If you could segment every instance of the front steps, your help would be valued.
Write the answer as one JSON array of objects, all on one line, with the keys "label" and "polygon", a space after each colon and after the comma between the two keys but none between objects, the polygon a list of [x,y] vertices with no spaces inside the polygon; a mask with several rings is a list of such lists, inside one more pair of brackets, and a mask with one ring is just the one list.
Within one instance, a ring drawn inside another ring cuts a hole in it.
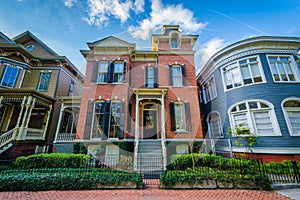
[{"label": "front steps", "polygon": [[157,178],[162,173],[164,168],[163,163],[163,155],[162,150],[161,141],[157,140],[142,140],[144,141],[139,141],[138,155],[137,166],[137,171],[145,175],[144,176],[144,177],[153,178]]}]

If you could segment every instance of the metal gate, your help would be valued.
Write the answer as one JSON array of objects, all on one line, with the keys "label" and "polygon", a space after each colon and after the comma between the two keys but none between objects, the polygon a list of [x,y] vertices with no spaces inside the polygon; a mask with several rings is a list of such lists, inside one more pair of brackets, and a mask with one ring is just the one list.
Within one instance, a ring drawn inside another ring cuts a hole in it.
[{"label": "metal gate", "polygon": [[139,172],[142,174],[143,178],[143,182],[145,186],[150,185],[159,185],[160,183],[160,175],[165,172],[164,170],[163,161],[163,157],[161,156],[149,155],[147,156],[143,156],[139,157]]}]

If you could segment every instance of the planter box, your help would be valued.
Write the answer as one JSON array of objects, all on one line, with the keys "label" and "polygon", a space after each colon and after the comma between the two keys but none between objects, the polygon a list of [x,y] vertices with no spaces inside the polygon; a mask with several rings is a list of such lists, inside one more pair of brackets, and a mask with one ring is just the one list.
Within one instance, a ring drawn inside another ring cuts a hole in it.
[{"label": "planter box", "polygon": [[162,184],[161,183],[160,188],[165,189],[216,189],[217,187],[217,185],[215,181],[213,180],[203,180],[203,182],[202,183],[198,183],[190,184],[186,182],[180,183],[176,183],[176,184],[172,186],[167,186]]},{"label": "planter box", "polygon": [[135,183],[131,181],[129,181],[125,182],[118,183],[107,185],[97,184],[93,187],[91,188],[94,189],[138,189],[143,187],[141,186],[139,186]]}]

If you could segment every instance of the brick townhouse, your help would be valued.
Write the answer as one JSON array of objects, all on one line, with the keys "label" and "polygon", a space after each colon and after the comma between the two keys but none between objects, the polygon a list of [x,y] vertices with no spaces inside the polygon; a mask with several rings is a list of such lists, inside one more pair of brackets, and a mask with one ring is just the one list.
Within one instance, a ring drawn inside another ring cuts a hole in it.
[{"label": "brick townhouse", "polygon": [[111,36],[91,43],[87,43],[89,50],[80,50],[87,61],[85,80],[82,96],[77,130],[76,141],[84,142],[88,149],[89,154],[94,154],[99,147],[104,148],[105,156],[104,162],[117,163],[122,150],[117,143],[125,143],[129,152],[133,155],[135,171],[140,167],[140,159],[145,159],[146,155],[150,153],[162,158],[161,167],[167,167],[167,157],[174,153],[188,152],[189,141],[194,138],[202,138],[200,114],[197,87],[195,75],[194,56],[193,46],[197,39],[198,35],[183,35],[177,26],[164,25],[161,34],[152,34],[152,49],[147,51],[137,50],[136,45]]}]

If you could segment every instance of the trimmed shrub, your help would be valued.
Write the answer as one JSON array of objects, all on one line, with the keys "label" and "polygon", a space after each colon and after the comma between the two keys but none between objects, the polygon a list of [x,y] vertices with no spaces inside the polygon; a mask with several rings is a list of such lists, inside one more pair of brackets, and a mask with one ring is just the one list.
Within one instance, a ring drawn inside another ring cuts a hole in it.
[{"label": "trimmed shrub", "polygon": [[76,169],[47,169],[25,170],[13,170],[1,173],[0,180],[0,191],[34,191],[57,190],[86,190],[90,189],[111,188],[112,186],[116,188],[122,183],[125,185],[129,182],[135,184],[136,188],[142,188],[142,178],[140,174],[128,173],[123,173],[115,171],[94,169],[82,169],[78,168]]},{"label": "trimmed shrub", "polygon": [[30,168],[28,169],[35,168],[75,168],[86,167],[89,161],[90,157],[86,155],[82,154],[76,154],[56,153],[53,153],[49,154],[36,154],[25,157],[26,156],[18,157],[14,163],[16,167],[21,168]]}]

